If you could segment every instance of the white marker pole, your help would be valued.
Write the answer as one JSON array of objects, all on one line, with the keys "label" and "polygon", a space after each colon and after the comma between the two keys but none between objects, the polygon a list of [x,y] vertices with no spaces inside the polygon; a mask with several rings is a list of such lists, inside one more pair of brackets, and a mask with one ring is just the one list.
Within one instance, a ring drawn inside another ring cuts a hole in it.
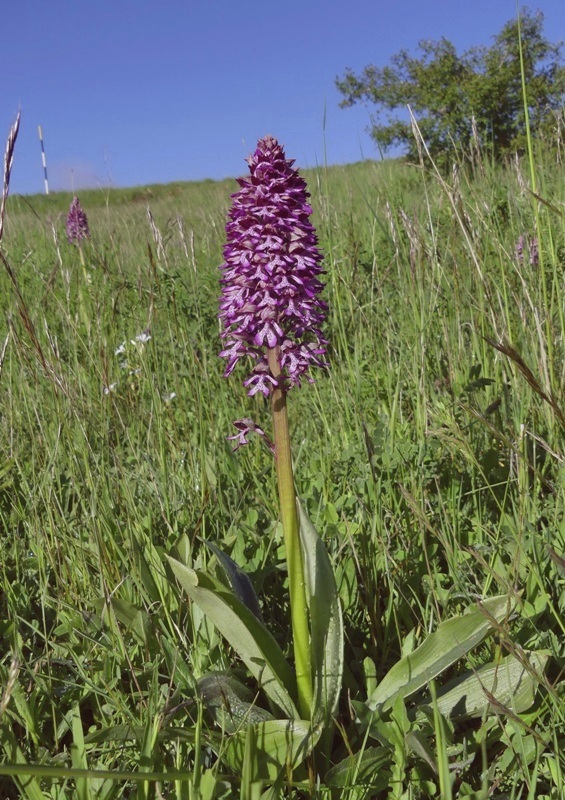
[{"label": "white marker pole", "polygon": [[44,179],[45,191],[46,195],[49,195],[49,189],[47,171],[46,160],[42,130],[41,124],[38,127],[39,138],[41,144],[42,162],[44,174]]}]

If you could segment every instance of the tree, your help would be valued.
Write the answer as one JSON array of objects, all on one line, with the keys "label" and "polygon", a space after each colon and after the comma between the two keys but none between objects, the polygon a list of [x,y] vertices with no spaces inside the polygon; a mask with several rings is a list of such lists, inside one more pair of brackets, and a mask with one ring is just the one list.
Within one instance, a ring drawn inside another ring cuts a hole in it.
[{"label": "tree", "polygon": [[[429,150],[435,157],[445,155],[453,145],[468,149],[474,124],[483,144],[490,147],[497,158],[525,147],[526,123],[522,86],[522,70],[520,54],[520,41],[531,131],[540,131],[564,111],[565,73],[560,44],[552,44],[543,35],[543,14],[525,8],[518,20],[509,21],[496,36],[492,47],[475,47],[459,55],[454,45],[445,38],[435,41],[420,41],[418,56],[412,56],[404,49],[391,58],[390,66],[381,68],[369,65],[358,75],[348,68],[343,78],[336,78],[337,87],[344,97],[340,107],[349,107],[360,101],[377,107],[370,134],[383,152],[399,145],[406,147],[409,158],[417,158],[417,146],[406,110],[408,105],[412,109]],[[386,110],[390,114],[383,120]]]}]

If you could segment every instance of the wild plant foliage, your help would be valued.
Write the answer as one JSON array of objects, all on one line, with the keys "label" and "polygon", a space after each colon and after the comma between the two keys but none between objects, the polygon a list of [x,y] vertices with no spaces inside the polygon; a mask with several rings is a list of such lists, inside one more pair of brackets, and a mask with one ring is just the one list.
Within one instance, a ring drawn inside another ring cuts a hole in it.
[{"label": "wild plant foliage", "polygon": [[381,67],[369,65],[358,75],[349,69],[335,82],[343,97],[342,108],[362,102],[374,108],[371,134],[382,152],[401,147],[412,161],[418,161],[418,148],[406,107],[410,107],[415,115],[427,147],[435,159],[445,159],[455,146],[461,154],[471,152],[474,138],[478,138],[486,149],[499,159],[527,148],[525,107],[527,108],[531,125],[538,135],[554,140],[552,133],[559,126],[563,127],[563,100],[565,96],[565,66],[560,43],[552,43],[544,34],[542,12],[533,13],[525,7],[518,18],[505,24],[490,47],[475,47],[460,54],[447,38],[420,41],[417,56],[405,49],[394,55],[389,66]]},{"label": "wild plant foliage", "polygon": [[[419,170],[398,162],[303,171],[310,198],[274,142],[267,140],[249,166],[266,162],[235,222],[234,239],[225,242],[234,182],[81,193],[92,237],[79,248],[65,240],[69,195],[7,199],[1,256],[0,417],[0,797],[116,797],[473,798],[533,796],[555,800],[562,790],[565,495],[563,490],[565,355],[563,288],[565,232],[559,144],[531,151],[536,188],[522,159],[503,169],[476,153],[445,177],[423,153]],[[292,388],[292,360],[281,378],[272,353],[289,336],[297,348],[312,344],[328,367],[298,391]],[[250,374],[239,362],[227,380],[220,349],[249,348],[252,368],[266,355],[266,392],[249,393],[238,383]],[[292,478],[276,479],[282,440],[275,421],[285,393]],[[280,181],[301,191],[279,204],[268,193]],[[285,316],[291,286],[302,311]],[[310,335],[298,340],[292,327],[311,321]],[[269,258],[259,212],[268,214]],[[293,257],[304,259],[295,283]],[[322,276],[324,307],[315,301]],[[218,294],[226,316],[218,323]]]}]

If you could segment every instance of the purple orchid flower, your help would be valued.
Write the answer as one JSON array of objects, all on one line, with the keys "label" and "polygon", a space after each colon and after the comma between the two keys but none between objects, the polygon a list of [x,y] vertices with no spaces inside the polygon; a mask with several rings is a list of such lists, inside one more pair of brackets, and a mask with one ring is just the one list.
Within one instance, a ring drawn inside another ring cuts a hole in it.
[{"label": "purple orchid flower", "polygon": [[[223,325],[224,347],[220,355],[227,360],[225,375],[229,376],[240,359],[249,356],[255,362],[250,374],[244,382],[250,396],[260,392],[267,396],[277,387],[286,390],[292,386],[300,386],[301,377],[313,382],[307,371],[313,366],[323,367],[327,341],[320,332],[327,306],[319,296],[323,286],[320,281],[322,256],[317,246],[317,236],[309,218],[312,212],[305,183],[275,138],[267,136],[258,142],[257,149],[248,159],[250,177],[237,179],[241,188],[234,195],[226,228],[227,238],[222,266],[220,315]],[[280,371],[272,373],[273,351]]]},{"label": "purple orchid flower", "polygon": [[87,217],[78,197],[74,195],[68,214],[66,224],[66,232],[69,243],[78,245],[84,239],[90,239],[90,231]]}]

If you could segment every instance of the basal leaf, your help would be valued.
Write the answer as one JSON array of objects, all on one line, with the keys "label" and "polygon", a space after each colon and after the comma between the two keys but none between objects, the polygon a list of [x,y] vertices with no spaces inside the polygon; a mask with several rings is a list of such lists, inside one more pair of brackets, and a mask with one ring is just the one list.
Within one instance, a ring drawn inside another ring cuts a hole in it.
[{"label": "basal leaf", "polygon": [[192,600],[196,603],[239,655],[268,697],[291,719],[299,719],[299,715],[292,698],[294,694],[294,675],[275,639],[263,624],[232,592],[210,576],[193,570],[180,562],[167,556],[176,578]]},{"label": "basal leaf", "polygon": [[518,714],[530,708],[534,701],[535,692],[538,682],[533,673],[542,674],[549,656],[541,652],[525,652],[525,656],[529,669],[522,660],[518,660],[514,655],[509,655],[497,663],[489,663],[473,672],[468,672],[446,684],[437,694],[436,702],[440,712],[446,717],[457,719],[480,717],[485,713],[504,713],[505,708],[514,714]]},{"label": "basal leaf", "polygon": [[490,598],[479,604],[473,606],[471,610],[461,616],[454,617],[441,623],[436,631],[428,636],[423,643],[410,654],[404,657],[393,666],[367,701],[369,709],[381,712],[390,708],[396,697],[407,697],[420,689],[477,645],[485,638],[495,624],[505,619],[512,609],[512,603],[507,595]]},{"label": "basal leaf", "polygon": [[144,734],[144,728],[141,726],[134,726],[128,723],[108,727],[104,727],[94,731],[85,736],[85,744],[101,744],[132,741],[141,741]]},{"label": "basal leaf", "polygon": [[310,722],[299,720],[273,720],[247,726],[235,735],[227,738],[226,749],[220,755],[229,764],[232,769],[241,774],[245,762],[249,774],[253,774],[253,780],[276,780],[282,771],[286,773],[296,770],[312,750],[320,734],[312,730]]},{"label": "basal leaf", "polygon": [[307,596],[309,604],[311,633],[311,653],[314,678],[314,709],[312,717],[314,725],[320,722],[327,724],[336,710],[342,683],[343,667],[343,624],[339,596],[332,565],[325,547],[299,502],[300,536],[302,549]]},{"label": "basal leaf", "polygon": [[197,682],[197,689],[205,707],[212,715],[216,723],[225,731],[232,734],[236,732],[246,725],[275,719],[271,713],[257,705],[257,699],[253,692],[246,687],[232,675],[220,672],[213,672],[202,676]]},{"label": "basal leaf", "polygon": [[337,764],[326,774],[324,783],[328,786],[339,788],[351,788],[355,786],[363,786],[371,789],[375,794],[383,790],[389,785],[390,773],[390,766],[392,758],[392,747],[378,747],[368,748],[361,754],[352,755]]}]

